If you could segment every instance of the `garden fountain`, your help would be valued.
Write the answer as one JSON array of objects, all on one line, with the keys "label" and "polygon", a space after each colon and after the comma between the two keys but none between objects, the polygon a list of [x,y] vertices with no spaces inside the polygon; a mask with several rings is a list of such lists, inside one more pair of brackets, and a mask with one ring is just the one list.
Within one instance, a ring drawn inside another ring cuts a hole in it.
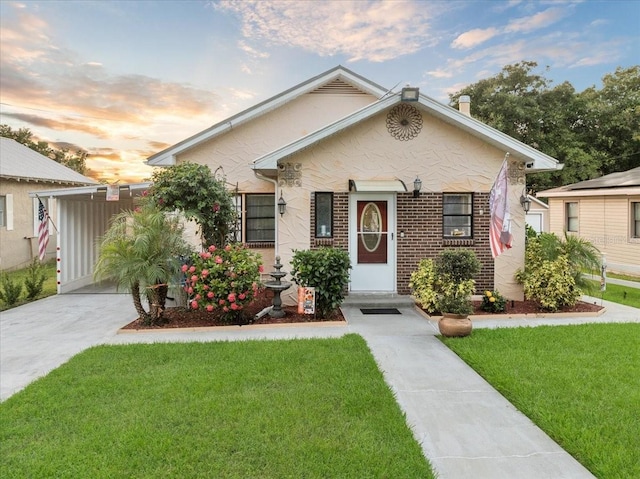
[{"label": "garden fountain", "polygon": [[273,291],[274,295],[272,302],[273,306],[268,314],[274,318],[280,318],[284,316],[285,312],[282,308],[282,301],[280,296],[282,292],[286,290],[291,286],[291,282],[282,282],[281,279],[288,273],[280,271],[283,265],[280,262],[280,256],[276,256],[274,265],[275,271],[271,272],[269,275],[275,279],[272,281],[268,281],[265,283],[265,287]]}]

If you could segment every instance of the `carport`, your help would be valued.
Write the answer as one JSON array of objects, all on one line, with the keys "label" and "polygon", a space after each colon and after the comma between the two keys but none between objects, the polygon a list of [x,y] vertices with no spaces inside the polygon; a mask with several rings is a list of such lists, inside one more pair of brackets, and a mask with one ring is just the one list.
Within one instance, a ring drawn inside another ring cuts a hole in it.
[{"label": "carport", "polygon": [[105,234],[109,226],[110,219],[121,211],[134,209],[134,199],[142,194],[152,183],[141,183],[114,185],[100,185],[39,191],[35,193],[30,193],[30,197],[51,198],[57,203],[51,218],[53,222],[49,227],[56,239],[57,287],[58,294],[67,293],[92,284],[94,268],[98,253],[98,239]]}]

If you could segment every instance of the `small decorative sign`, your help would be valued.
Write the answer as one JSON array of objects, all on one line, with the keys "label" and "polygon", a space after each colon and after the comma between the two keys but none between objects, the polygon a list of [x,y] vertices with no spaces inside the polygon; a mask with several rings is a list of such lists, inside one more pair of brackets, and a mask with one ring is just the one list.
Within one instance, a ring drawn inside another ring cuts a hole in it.
[{"label": "small decorative sign", "polygon": [[298,292],[298,313],[303,314],[315,314],[315,287],[299,287]]},{"label": "small decorative sign", "polygon": [[119,193],[120,189],[118,184],[110,184],[112,185],[107,185],[106,196],[106,201],[119,201]]}]

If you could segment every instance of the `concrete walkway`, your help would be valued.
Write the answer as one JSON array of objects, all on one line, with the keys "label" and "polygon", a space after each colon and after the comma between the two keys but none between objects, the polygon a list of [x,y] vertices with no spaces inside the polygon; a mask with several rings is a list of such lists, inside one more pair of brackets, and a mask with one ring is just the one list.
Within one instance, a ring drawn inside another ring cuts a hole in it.
[{"label": "concrete walkway", "polygon": [[[294,326],[226,328],[214,331],[179,332],[158,331],[132,334],[117,334],[119,328],[136,317],[130,296],[121,294],[87,294],[83,295],[58,295],[0,313],[0,373],[1,399],[4,400],[37,378],[46,374],[79,352],[93,345],[147,342],[238,340],[322,337],[338,337],[348,333],[357,333],[364,337],[406,416],[416,438],[441,479],[473,478],[478,479],[515,478],[532,479],[593,478],[591,474],[514,407],[436,338],[437,325],[409,307],[400,307],[401,315],[365,315],[354,305],[342,308],[349,324],[341,326]],[[640,310],[605,302],[608,311],[603,316],[580,318],[476,320],[473,327],[509,327],[525,325],[634,321],[640,323]]]}]

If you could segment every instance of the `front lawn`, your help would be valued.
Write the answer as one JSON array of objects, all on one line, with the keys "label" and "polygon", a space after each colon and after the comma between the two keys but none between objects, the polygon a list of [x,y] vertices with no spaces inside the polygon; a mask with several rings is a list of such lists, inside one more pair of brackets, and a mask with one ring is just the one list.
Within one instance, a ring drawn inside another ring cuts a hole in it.
[{"label": "front lawn", "polygon": [[443,338],[444,343],[484,377],[513,404],[600,479],[625,479],[640,476],[640,456],[637,451],[640,438],[640,324],[587,324],[576,326],[542,326],[534,328],[508,328],[489,330],[485,329],[475,330],[468,338]]},{"label": "front lawn", "polygon": [[594,282],[595,292],[590,294],[595,297],[604,299],[605,300],[633,307],[640,308],[640,288],[635,288],[611,283],[607,283],[606,287],[606,291],[602,292],[599,291],[599,282]]},{"label": "front lawn", "polygon": [[337,339],[102,346],[89,349],[0,404],[0,455],[4,478],[44,477],[67,478],[146,478],[169,477],[192,478],[382,478],[434,478],[429,465],[406,424],[405,419],[363,339],[353,334]]}]

